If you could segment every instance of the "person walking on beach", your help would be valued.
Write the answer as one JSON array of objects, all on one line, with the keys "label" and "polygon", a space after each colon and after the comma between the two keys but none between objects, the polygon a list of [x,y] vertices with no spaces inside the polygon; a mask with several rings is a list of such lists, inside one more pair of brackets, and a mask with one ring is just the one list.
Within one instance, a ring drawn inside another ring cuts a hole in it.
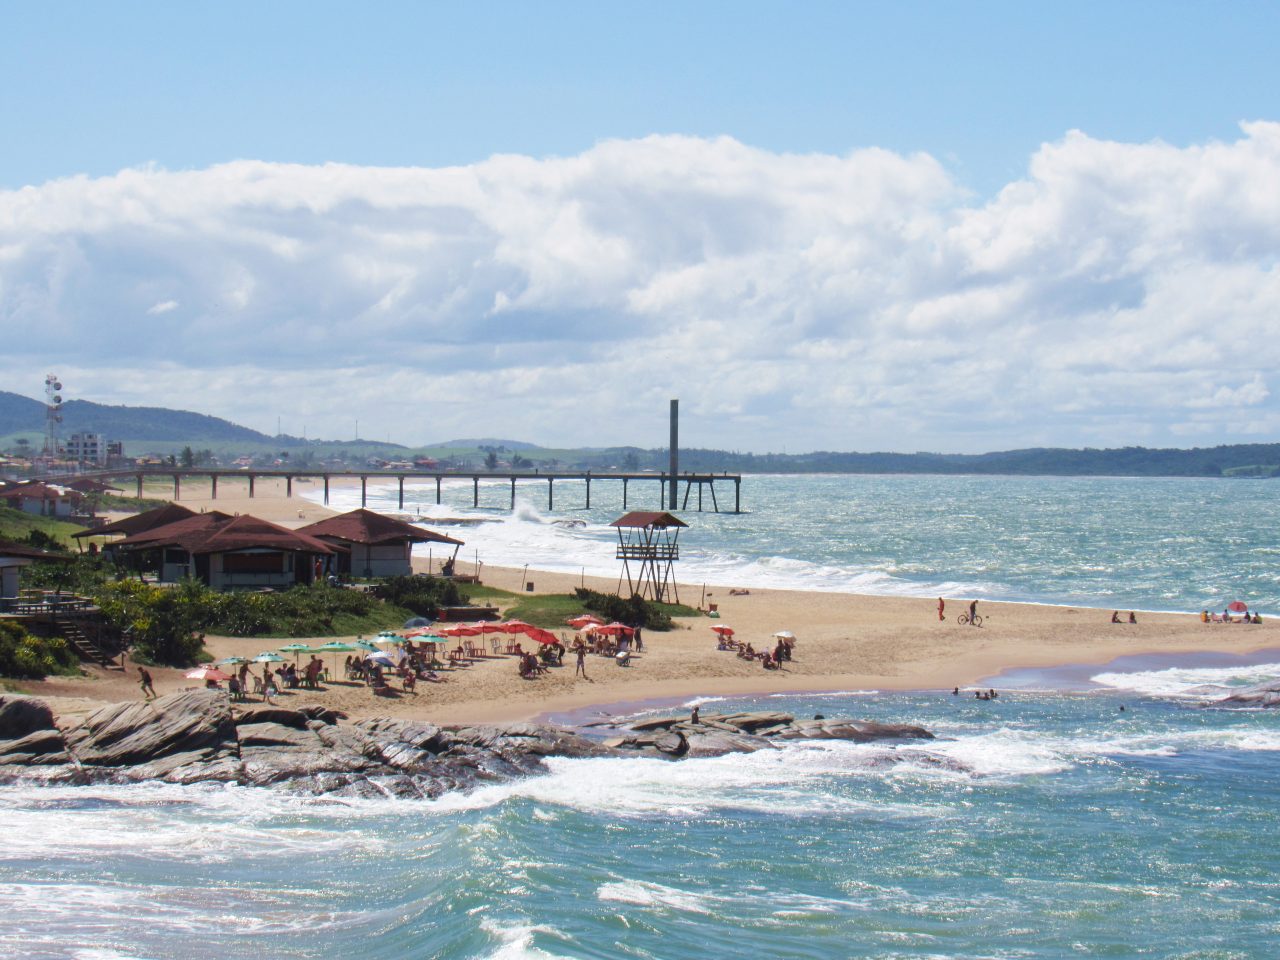
[{"label": "person walking on beach", "polygon": [[139,675],[140,687],[144,696],[144,700],[148,700],[158,696],[153,684],[152,676],[146,668],[139,666]]},{"label": "person walking on beach", "polygon": [[943,598],[939,596],[937,603],[937,612],[939,621],[944,621],[945,619],[944,613],[945,607],[945,602]]},{"label": "person walking on beach", "polygon": [[977,625],[975,621],[977,601],[973,600],[969,605],[969,621],[970,625]]},{"label": "person walking on beach", "polygon": [[575,677],[581,675],[584,679],[588,679],[585,669],[585,661],[586,651],[585,644],[579,642],[575,647],[576,658]]}]

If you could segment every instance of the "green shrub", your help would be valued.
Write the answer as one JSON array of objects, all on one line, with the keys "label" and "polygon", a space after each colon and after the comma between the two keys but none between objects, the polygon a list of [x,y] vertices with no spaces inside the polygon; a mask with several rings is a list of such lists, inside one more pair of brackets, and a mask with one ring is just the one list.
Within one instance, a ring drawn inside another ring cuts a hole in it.
[{"label": "green shrub", "polygon": [[656,631],[672,630],[673,624],[670,616],[638,595],[625,599],[615,594],[606,594],[578,587],[575,591],[578,600],[588,609],[594,611],[610,622],[615,621]]},{"label": "green shrub", "polygon": [[441,607],[465,604],[469,598],[459,592],[457,586],[453,581],[433,577],[411,576],[397,576],[380,580],[369,589],[368,594],[408,610],[420,616],[435,618]]},{"label": "green shrub", "polygon": [[137,655],[146,662],[183,666],[197,663],[203,650],[203,634],[216,608],[218,596],[196,580],[188,580],[172,589],[155,587],[133,579],[101,584],[92,594],[108,624],[132,640]]},{"label": "green shrub", "polygon": [[25,679],[41,679],[51,674],[75,674],[78,669],[77,658],[62,638],[42,638],[29,634],[18,624],[11,621],[0,621],[0,675]]}]

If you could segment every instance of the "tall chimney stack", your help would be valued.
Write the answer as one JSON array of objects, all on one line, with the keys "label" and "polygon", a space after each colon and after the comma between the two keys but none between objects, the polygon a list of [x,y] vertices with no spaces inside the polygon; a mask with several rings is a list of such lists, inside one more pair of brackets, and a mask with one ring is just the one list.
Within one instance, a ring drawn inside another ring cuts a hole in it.
[{"label": "tall chimney stack", "polygon": [[674,511],[677,507],[678,444],[678,411],[679,403],[678,399],[672,399],[670,403],[670,461],[669,470],[670,474],[669,491],[669,510]]}]

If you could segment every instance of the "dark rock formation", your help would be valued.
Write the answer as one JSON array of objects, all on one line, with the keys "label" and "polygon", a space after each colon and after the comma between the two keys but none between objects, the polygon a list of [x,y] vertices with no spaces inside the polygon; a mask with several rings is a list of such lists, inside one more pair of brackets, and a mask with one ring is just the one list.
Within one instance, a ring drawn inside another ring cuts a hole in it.
[{"label": "dark rock formation", "polygon": [[1212,702],[1207,706],[1234,708],[1280,708],[1280,681],[1270,680],[1235,692],[1219,700]]},{"label": "dark rock formation", "polygon": [[280,787],[294,792],[317,795],[429,797],[542,772],[546,757],[580,758],[639,755],[669,758],[704,757],[776,748],[776,741],[803,739],[892,740],[933,738],[923,728],[850,721],[799,721],[782,713],[743,713],[708,716],[697,724],[675,717],[637,723],[602,742],[560,727],[523,723],[494,726],[441,726],[423,721],[377,718],[340,724],[341,715],[321,707],[232,706],[222,691],[193,690],[150,701],[108,705],[61,727],[46,703],[32,698],[0,696],[0,782],[18,779],[55,783],[123,783],[154,780],[176,783],[225,782]]}]

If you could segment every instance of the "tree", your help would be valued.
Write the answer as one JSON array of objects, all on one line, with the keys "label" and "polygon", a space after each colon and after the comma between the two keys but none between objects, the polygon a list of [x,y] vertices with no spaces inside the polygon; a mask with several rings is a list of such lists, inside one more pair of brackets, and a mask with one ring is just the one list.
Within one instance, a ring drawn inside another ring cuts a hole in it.
[{"label": "tree", "polygon": [[491,471],[497,469],[498,459],[497,452],[491,449],[487,454],[485,458],[485,465],[487,469]]},{"label": "tree", "polygon": [[623,457],[623,465],[626,470],[631,471],[636,471],[639,467],[639,458],[635,451],[630,451]]},{"label": "tree", "polygon": [[189,445],[183,448],[181,452],[181,465],[185,468],[192,468],[195,464],[195,453]]}]

